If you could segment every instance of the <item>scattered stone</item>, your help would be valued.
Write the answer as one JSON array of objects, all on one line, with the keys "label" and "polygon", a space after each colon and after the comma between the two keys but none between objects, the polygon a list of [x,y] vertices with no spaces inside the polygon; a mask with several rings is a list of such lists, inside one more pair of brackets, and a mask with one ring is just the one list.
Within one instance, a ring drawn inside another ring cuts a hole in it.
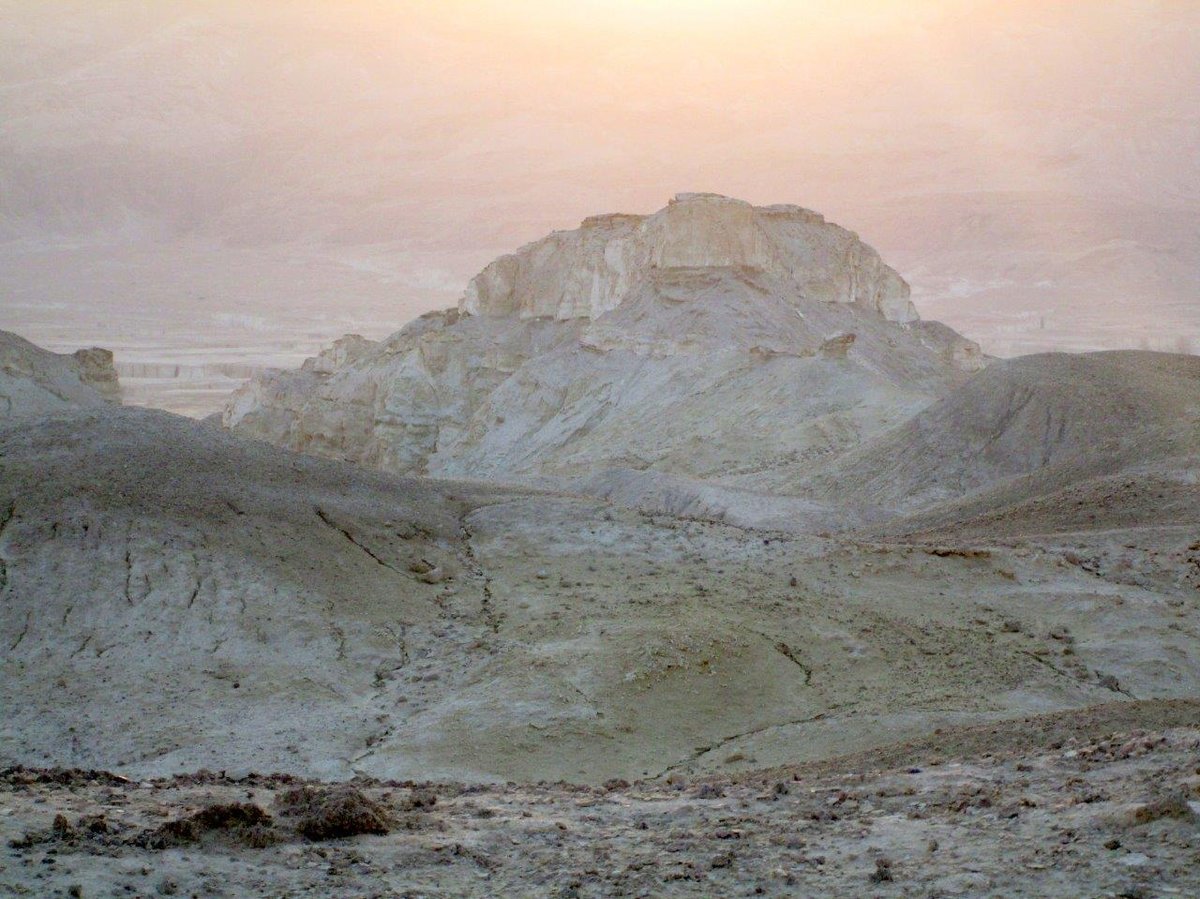
[{"label": "scattered stone", "polygon": [[869,879],[872,883],[877,883],[892,882],[894,879],[893,869],[891,860],[887,858],[880,858],[876,860],[876,869],[870,874]]},{"label": "scattered stone", "polygon": [[1113,675],[1096,672],[1098,685],[1113,692],[1123,692],[1118,679]]},{"label": "scattered stone", "polygon": [[427,584],[438,584],[444,582],[447,576],[443,568],[439,567],[435,567],[430,570],[418,575],[418,580]]},{"label": "scattered stone", "polygon": [[65,840],[72,838],[75,834],[75,829],[64,815],[59,814],[54,817],[52,828],[52,833],[56,838]]},{"label": "scattered stone", "polygon": [[1195,821],[1197,817],[1186,797],[1181,794],[1177,794],[1161,798],[1135,807],[1130,813],[1130,822],[1136,826],[1145,825],[1163,819],[1175,819],[1189,821]]},{"label": "scattered stone", "polygon": [[215,838],[252,848],[264,848],[278,841],[271,816],[260,807],[250,803],[212,804],[192,815],[182,819],[168,822],[155,829],[144,832],[135,839],[135,845],[152,850],[163,850],[197,843]]},{"label": "scattered stone", "polygon": [[402,809],[408,811],[426,811],[431,809],[437,804],[438,798],[435,792],[425,789],[414,789],[406,800],[401,805]]},{"label": "scattered stone", "polygon": [[276,811],[283,817],[294,820],[295,829],[310,840],[319,841],[363,835],[381,835],[389,833],[391,821],[386,811],[355,788],[346,786],[324,787],[305,786],[283,792],[275,800]]}]

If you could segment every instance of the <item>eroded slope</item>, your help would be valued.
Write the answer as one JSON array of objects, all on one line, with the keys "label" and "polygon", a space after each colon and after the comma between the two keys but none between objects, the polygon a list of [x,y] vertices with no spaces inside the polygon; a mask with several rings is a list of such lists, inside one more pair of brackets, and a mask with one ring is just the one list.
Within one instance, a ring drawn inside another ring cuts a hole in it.
[{"label": "eroded slope", "polygon": [[0,331],[0,417],[23,415],[38,415],[79,407],[97,407],[120,400],[120,390],[111,352],[96,348],[80,350],[71,355],[58,354],[47,351],[12,333]]},{"label": "eroded slope", "polygon": [[1036,709],[1075,708],[1118,698],[1196,695],[1200,674],[1194,655],[1195,587],[1160,575],[1149,556],[1099,573],[1062,543],[987,549],[875,544],[788,536],[643,514],[569,496],[389,477],[244,441],[185,420],[138,410],[110,410],[0,428],[0,554],[4,567],[0,701],[7,713],[0,754],[13,762],[113,768],[142,775],[194,769],[289,770],[313,775],[581,781],[750,767],[817,758],[959,722],[998,719]]}]

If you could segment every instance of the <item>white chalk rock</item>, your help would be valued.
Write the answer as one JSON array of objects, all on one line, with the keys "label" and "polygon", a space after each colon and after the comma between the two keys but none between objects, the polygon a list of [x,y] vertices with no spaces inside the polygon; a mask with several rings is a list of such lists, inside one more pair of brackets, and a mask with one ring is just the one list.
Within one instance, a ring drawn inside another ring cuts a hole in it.
[{"label": "white chalk rock", "polygon": [[576,231],[556,233],[490,265],[470,284],[458,309],[423,316],[380,344],[348,337],[297,371],[261,375],[231,398],[222,417],[226,428],[289,448],[406,473],[502,480],[587,477],[607,469],[658,471],[694,478],[754,478],[777,469],[802,470],[814,459],[827,459],[923,408],[984,363],[977,346],[944,326],[917,321],[905,282],[853,234],[798,206],[759,207],[722,197],[688,194],[651,216],[612,215],[589,219]]},{"label": "white chalk rock", "polygon": [[876,310],[890,320],[901,322],[917,319],[908,285],[853,233],[825,221],[821,215],[797,206],[756,207],[742,201],[711,194],[680,194],[662,211],[649,216],[609,215],[586,219],[578,230],[555,233],[491,264],[470,284],[460,304],[461,312],[477,315],[595,319],[621,305],[647,275],[655,270],[714,268],[744,269],[779,279],[799,299],[855,304]]}]

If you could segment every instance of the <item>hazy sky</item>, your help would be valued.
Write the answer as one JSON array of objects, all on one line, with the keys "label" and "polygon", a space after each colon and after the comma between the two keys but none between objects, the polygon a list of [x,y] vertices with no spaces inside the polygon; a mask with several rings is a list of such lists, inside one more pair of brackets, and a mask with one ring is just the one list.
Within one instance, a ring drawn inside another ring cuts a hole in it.
[{"label": "hazy sky", "polygon": [[763,202],[794,201],[841,214],[856,205],[915,193],[1032,190],[1193,205],[1200,197],[1196,132],[1200,4],[1121,0],[1075,2],[870,0],[584,0],[271,2],[7,0],[10,29],[0,37],[0,145],[9,152],[5,225],[18,232],[40,223],[56,231],[95,227],[106,213],[145,218],[147,227],[202,231],[241,240],[443,240],[433,227],[405,235],[405,217],[419,205],[427,222],[446,220],[460,237],[463,205],[503,219],[496,229],[535,236],[547,227],[615,207],[649,211],[679,189],[719,190]]},{"label": "hazy sky", "polygon": [[[356,279],[328,303],[350,310],[367,294],[395,296],[397,324],[417,309],[451,302],[470,276],[496,255],[589,215],[609,211],[651,212],[678,191],[710,190],[764,203],[799,202],[861,232],[914,282],[920,302],[940,316],[1071,307],[1086,300],[1126,315],[1134,302],[1170,327],[1200,287],[1200,4],[1190,0],[543,0],[258,0],[0,0],[0,252],[29,254],[0,277],[0,291],[72,293],[47,247],[199,245],[331,260]],[[222,293],[200,270],[182,273],[205,297],[237,295],[237,284]],[[380,283],[363,289],[363,272],[379,272]]]}]

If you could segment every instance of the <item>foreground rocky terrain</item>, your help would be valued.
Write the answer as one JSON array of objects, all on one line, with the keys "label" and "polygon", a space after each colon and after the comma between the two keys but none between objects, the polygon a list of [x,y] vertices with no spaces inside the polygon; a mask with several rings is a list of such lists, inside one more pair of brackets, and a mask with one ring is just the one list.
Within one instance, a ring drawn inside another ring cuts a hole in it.
[{"label": "foreground rocky terrain", "polygon": [[1197,746],[1200,739],[1200,359],[1142,352],[1037,356],[990,364],[950,329],[914,320],[903,281],[855,238],[806,211],[687,194],[654,218],[604,217],[500,260],[471,285],[459,310],[419,320],[383,344],[348,337],[298,371],[264,377],[232,399],[222,425],[112,404],[117,382],[103,350],[63,358],[6,335],[0,349],[10,407],[0,418],[0,761],[0,830],[12,843],[0,879],[12,892],[378,895],[610,894],[1187,895],[1194,884]]},{"label": "foreground rocky terrain", "polygon": [[0,773],[0,885],[11,895],[615,896],[1056,896],[1137,897],[1190,896],[1200,889],[1200,734],[1195,703],[1128,703],[1067,715],[1023,719],[1008,725],[945,730],[934,738],[815,765],[772,769],[738,777],[681,777],[592,787],[359,781],[336,787],[280,775],[201,774],[137,782],[98,772],[14,769]]}]

